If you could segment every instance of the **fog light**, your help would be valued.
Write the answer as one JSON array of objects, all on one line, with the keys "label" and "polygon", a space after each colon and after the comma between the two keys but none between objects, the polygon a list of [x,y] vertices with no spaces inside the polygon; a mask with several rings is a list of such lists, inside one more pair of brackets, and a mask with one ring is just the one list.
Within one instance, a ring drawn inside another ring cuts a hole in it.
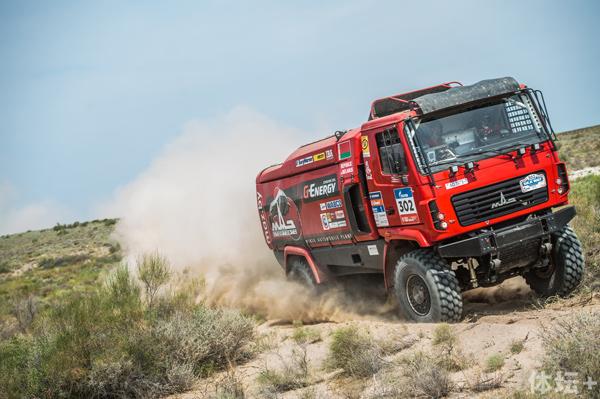
[{"label": "fog light", "polygon": [[563,183],[561,178],[557,178],[556,180],[556,184],[558,185],[562,185],[562,183]]},{"label": "fog light", "polygon": [[438,213],[437,215],[437,219],[441,221],[442,220],[446,217],[445,216],[443,213]]},{"label": "fog light", "polygon": [[518,148],[517,153],[521,156],[525,155],[526,151],[527,150],[523,147],[519,148],[519,150]]},{"label": "fog light", "polygon": [[537,152],[535,151],[539,151],[541,148],[541,147],[539,143],[536,143],[531,146],[532,151]]},{"label": "fog light", "polygon": [[443,221],[440,223],[440,227],[445,230],[446,228],[447,230],[448,226],[447,222]]},{"label": "fog light", "polygon": [[455,175],[458,171],[459,169],[457,165],[454,165],[450,166],[449,170],[451,175]]},{"label": "fog light", "polygon": [[563,187],[561,185],[557,190],[559,194],[563,194],[565,191]]}]

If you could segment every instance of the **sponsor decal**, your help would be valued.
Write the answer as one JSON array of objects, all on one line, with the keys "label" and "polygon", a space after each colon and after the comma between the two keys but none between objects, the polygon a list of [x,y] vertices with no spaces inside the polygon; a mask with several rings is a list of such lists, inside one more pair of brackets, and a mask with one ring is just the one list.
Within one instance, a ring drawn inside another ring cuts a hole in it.
[{"label": "sponsor decal", "polygon": [[372,210],[374,215],[374,219],[377,227],[385,227],[389,226],[389,222],[387,216],[381,192],[372,192],[369,194],[371,205]]},{"label": "sponsor decal", "polygon": [[309,157],[304,157],[306,158],[296,160],[296,167],[299,167],[307,165],[313,163],[313,157],[311,156],[307,156]]},{"label": "sponsor decal", "polygon": [[326,210],[340,208],[342,207],[342,203],[341,199],[336,199],[338,200],[334,200],[326,202],[320,204],[320,207],[321,211],[325,211]]},{"label": "sponsor decal", "polygon": [[349,141],[344,141],[346,142],[339,143],[338,146],[338,158],[340,161],[351,157],[351,142]]},{"label": "sponsor decal", "polygon": [[321,153],[315,154],[314,153],[313,158],[315,162],[320,161],[325,159],[325,153],[323,152]]},{"label": "sponsor decal", "polygon": [[343,233],[345,234],[336,234],[320,236],[308,238],[305,240],[307,244],[311,245],[314,244],[324,243],[336,241],[347,241],[352,239],[352,234],[348,233]]},{"label": "sponsor decal", "polygon": [[368,136],[361,136],[361,146],[363,157],[370,157],[370,153]]},{"label": "sponsor decal", "polygon": [[517,199],[513,197],[514,198],[506,198],[503,193],[504,192],[500,192],[500,197],[499,201],[492,203],[490,209],[495,209],[501,207],[517,202]]},{"label": "sponsor decal", "polygon": [[335,212],[329,212],[321,213],[320,216],[322,224],[323,230],[327,231],[331,229],[338,228],[346,227],[347,225],[344,215],[343,211],[337,211]]},{"label": "sponsor decal", "polygon": [[269,226],[266,213],[263,207],[263,199],[262,195],[258,192],[257,193],[257,205],[261,221],[261,224],[266,243],[271,246],[271,235],[269,230]]},{"label": "sponsor decal", "polygon": [[340,174],[343,175],[353,174],[354,171],[352,161],[346,161],[348,162],[344,162],[340,163]]},{"label": "sponsor decal", "polygon": [[467,178],[463,178],[445,184],[445,187],[447,190],[455,188],[460,186],[465,185],[469,183]]},{"label": "sponsor decal", "polygon": [[269,213],[271,221],[271,231],[274,238],[289,237],[295,240],[299,240],[301,235],[299,227],[299,214],[296,206],[292,199],[288,197],[282,189],[276,187],[274,197],[269,206]]},{"label": "sponsor decal", "polygon": [[373,179],[369,161],[367,160],[365,160],[365,170],[366,178],[367,180],[371,180]]},{"label": "sponsor decal", "polygon": [[303,187],[303,197],[305,202],[308,202],[325,198],[333,196],[338,194],[338,187],[337,178],[335,174],[307,182]]},{"label": "sponsor decal", "polygon": [[326,159],[329,160],[333,159],[334,158],[333,151],[332,149],[329,149],[325,151]]},{"label": "sponsor decal", "polygon": [[546,186],[546,180],[544,174],[531,174],[520,180],[520,185],[522,193],[526,193]]},{"label": "sponsor decal", "polygon": [[394,189],[394,195],[396,202],[399,214],[400,214],[401,223],[405,224],[418,223],[419,219],[417,212],[413,194],[412,189],[413,188],[407,187],[400,188]]},{"label": "sponsor decal", "polygon": [[379,255],[379,253],[376,245],[368,245],[367,248],[370,256],[374,256]]}]

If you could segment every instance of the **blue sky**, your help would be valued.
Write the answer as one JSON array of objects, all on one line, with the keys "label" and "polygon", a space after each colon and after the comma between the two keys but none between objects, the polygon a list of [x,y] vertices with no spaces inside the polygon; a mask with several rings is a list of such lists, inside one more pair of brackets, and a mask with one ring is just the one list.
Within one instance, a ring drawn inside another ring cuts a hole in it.
[{"label": "blue sky", "polygon": [[56,1],[2,1],[0,10],[0,231],[38,227],[58,218],[85,219],[96,216],[97,206],[142,172],[170,141],[174,140],[188,121],[210,119],[239,106],[246,106],[282,124],[306,131],[308,140],[360,124],[366,117],[372,99],[452,80],[470,83],[487,78],[509,75],[544,92],[555,128],[561,131],[600,123],[600,78],[597,73],[600,62],[600,3],[593,1],[418,1],[281,2],[171,1]]}]

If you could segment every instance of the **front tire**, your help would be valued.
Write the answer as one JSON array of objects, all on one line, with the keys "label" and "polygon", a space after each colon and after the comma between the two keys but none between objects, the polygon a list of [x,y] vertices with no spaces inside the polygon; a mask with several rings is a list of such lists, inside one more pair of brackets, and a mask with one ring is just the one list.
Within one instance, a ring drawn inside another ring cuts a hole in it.
[{"label": "front tire", "polygon": [[458,282],[454,273],[443,259],[430,249],[418,249],[401,256],[396,265],[394,279],[394,290],[400,306],[401,311],[407,319],[418,322],[455,322],[460,320],[462,315],[462,299]]},{"label": "front tire", "polygon": [[553,248],[550,264],[545,270],[534,269],[524,274],[524,278],[532,290],[542,297],[558,296],[565,297],[574,291],[583,279],[584,271],[584,258],[581,244],[571,227],[567,226],[552,236]]}]

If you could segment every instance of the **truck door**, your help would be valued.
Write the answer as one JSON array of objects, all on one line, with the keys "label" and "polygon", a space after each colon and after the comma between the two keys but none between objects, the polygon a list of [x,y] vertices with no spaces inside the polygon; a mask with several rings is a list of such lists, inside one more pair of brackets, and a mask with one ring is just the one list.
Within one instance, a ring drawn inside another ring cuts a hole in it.
[{"label": "truck door", "polygon": [[355,241],[364,241],[377,239],[379,236],[375,222],[369,208],[369,193],[367,184],[366,175],[361,153],[359,137],[355,137],[346,141],[340,142],[338,152],[340,157],[339,170],[340,186],[350,227]]},{"label": "truck door", "polygon": [[376,226],[382,228],[403,225],[410,225],[420,223],[413,190],[409,183],[409,177],[405,154],[405,149],[397,129],[396,124],[363,132],[361,138],[361,146],[364,163],[369,194],[369,200]]}]

